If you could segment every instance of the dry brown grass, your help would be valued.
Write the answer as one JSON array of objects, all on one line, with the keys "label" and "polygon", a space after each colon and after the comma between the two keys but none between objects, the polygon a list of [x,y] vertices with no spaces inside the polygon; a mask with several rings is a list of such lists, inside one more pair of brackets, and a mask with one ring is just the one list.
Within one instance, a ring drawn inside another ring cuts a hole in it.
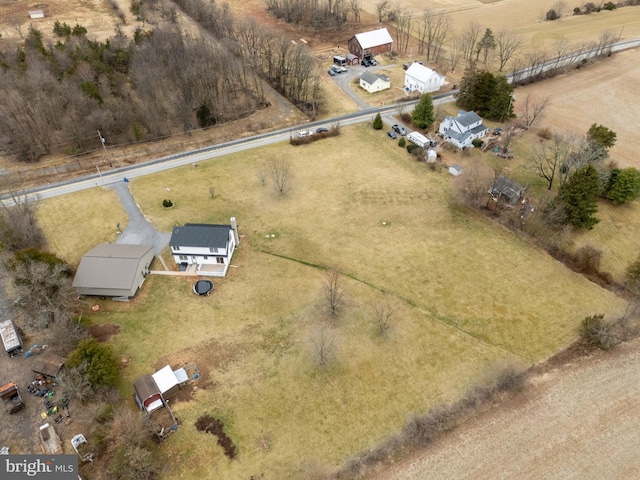
[{"label": "dry brown grass", "polygon": [[127,226],[128,220],[127,215],[117,195],[113,190],[96,187],[92,189],[46,200],[42,202],[37,215],[39,221],[47,235],[47,239],[50,250],[75,268],[79,263],[82,256],[89,250],[99,243],[116,241],[117,224],[120,223],[122,231]]},{"label": "dry brown grass", "polygon": [[[298,147],[281,144],[166,172],[132,181],[131,190],[148,218],[164,231],[183,222],[223,222],[235,214],[244,237],[229,278],[218,284],[213,296],[203,299],[193,297],[189,279],[150,276],[138,298],[126,305],[105,301],[93,321],[120,324],[121,332],[109,340],[121,354],[131,356],[120,387],[128,396],[134,379],[167,361],[175,365],[194,360],[210,379],[197,390],[194,400],[173,405],[183,425],[162,448],[167,460],[167,479],[182,475],[189,477],[235,479],[264,472],[267,478],[296,478],[305,464],[334,465],[376,443],[401,427],[409,414],[459,397],[493,360],[506,357],[523,365],[547,356],[575,338],[579,320],[594,311],[623,309],[621,301],[501,229],[449,206],[450,176],[429,171],[380,133],[360,126],[344,128],[341,136]],[[328,324],[338,341],[337,362],[325,372],[317,372],[306,340],[323,320],[322,271],[294,260],[334,266],[358,279],[344,279],[349,306],[339,320]],[[194,423],[203,412],[221,417],[240,453],[237,461],[227,462],[221,449],[195,430]],[[289,157],[293,165],[292,190],[282,197],[268,184],[263,187],[256,174],[262,160],[278,156]],[[391,301],[398,319],[387,339],[377,337],[371,321],[374,304]],[[177,207],[164,211],[160,205],[166,186]],[[217,186],[216,199],[209,199],[208,186]],[[58,222],[47,227],[65,229]]]}]

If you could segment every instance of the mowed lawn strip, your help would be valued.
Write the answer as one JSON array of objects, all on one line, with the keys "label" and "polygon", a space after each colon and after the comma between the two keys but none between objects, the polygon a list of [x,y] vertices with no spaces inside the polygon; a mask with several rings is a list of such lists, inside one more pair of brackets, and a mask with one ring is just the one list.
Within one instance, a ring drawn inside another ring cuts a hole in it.
[{"label": "mowed lawn strip", "polygon": [[[145,216],[162,230],[188,222],[225,223],[235,215],[243,238],[229,278],[219,282],[213,297],[197,298],[190,291],[192,281],[178,277],[149,277],[139,297],[127,305],[104,301],[92,321],[118,323],[122,332],[109,340],[120,354],[132,357],[124,373],[123,392],[132,393],[132,383],[138,375],[152,372],[164,360],[192,361],[211,369],[209,385],[198,390],[193,401],[173,405],[183,425],[163,447],[169,459],[169,479],[177,476],[233,479],[264,472],[267,478],[299,478],[308,462],[333,466],[399,429],[410,414],[457,398],[499,358],[506,358],[522,366],[546,357],[573,339],[580,320],[587,314],[623,309],[624,303],[495,225],[450,205],[451,176],[428,170],[379,132],[360,126],[342,129],[342,136],[299,147],[282,144],[134,180],[130,187]],[[334,266],[344,273],[345,309],[337,321],[323,320],[323,270],[308,264]],[[220,415],[241,452],[238,460],[229,462],[211,436],[196,432],[192,424],[202,414]],[[336,343],[336,360],[324,374],[315,369],[309,344],[319,326],[325,324]],[[285,157],[291,161],[291,187],[285,196],[277,194],[270,179],[262,186],[259,173],[265,160]],[[395,308],[394,327],[388,339],[374,339],[372,321],[374,304],[386,301]],[[171,198],[177,205],[168,211],[161,207],[162,198]],[[208,194],[211,186],[215,187],[215,199]]]}]

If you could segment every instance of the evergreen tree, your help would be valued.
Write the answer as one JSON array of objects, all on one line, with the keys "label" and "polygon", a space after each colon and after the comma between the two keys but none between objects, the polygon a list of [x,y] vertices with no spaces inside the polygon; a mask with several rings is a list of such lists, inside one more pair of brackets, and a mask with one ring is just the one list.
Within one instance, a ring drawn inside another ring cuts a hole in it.
[{"label": "evergreen tree", "polygon": [[473,63],[466,70],[460,85],[459,93],[456,98],[457,105],[466,110],[471,110],[475,111],[480,115],[491,120],[502,121],[515,117],[513,110],[513,97],[512,99],[513,86],[507,82],[506,77],[499,75],[497,76],[487,71],[477,69]]},{"label": "evergreen tree", "polygon": [[434,110],[431,95],[425,93],[421,98],[420,102],[417,104],[412,113],[412,121],[418,128],[425,129],[429,128],[434,121]]},{"label": "evergreen tree", "polygon": [[488,56],[490,51],[496,49],[497,45],[494,34],[490,28],[487,28],[482,39],[480,41],[477,46],[476,55],[476,61],[478,61],[481,53],[483,54],[483,63],[486,69]]},{"label": "evergreen tree", "polygon": [[377,130],[381,130],[383,127],[383,122],[380,113],[377,113],[373,121],[372,125],[373,129]]},{"label": "evergreen tree", "polygon": [[640,171],[632,167],[624,169],[613,169],[610,174],[605,192],[604,197],[610,200],[615,204],[621,204],[633,201],[640,197]]},{"label": "evergreen tree", "polygon": [[559,190],[558,197],[562,204],[565,216],[565,224],[569,224],[575,227],[580,228],[592,229],[599,221],[594,215],[597,211],[599,205],[597,205],[600,187],[600,179],[597,171],[592,165],[588,165],[574,172],[566,182],[562,184]]},{"label": "evergreen tree", "polygon": [[606,127],[602,125],[594,124],[596,123],[592,124],[587,133],[587,138],[589,141],[594,143],[605,149],[611,148],[615,143],[617,136],[615,132]]}]

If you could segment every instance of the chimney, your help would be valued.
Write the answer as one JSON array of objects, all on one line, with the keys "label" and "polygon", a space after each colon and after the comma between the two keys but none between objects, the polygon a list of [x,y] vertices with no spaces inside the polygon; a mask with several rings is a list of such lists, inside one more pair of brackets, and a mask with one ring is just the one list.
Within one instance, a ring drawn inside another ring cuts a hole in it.
[{"label": "chimney", "polygon": [[235,217],[231,217],[230,220],[231,227],[233,231],[234,236],[236,245],[237,247],[239,244],[239,237],[238,230]]}]

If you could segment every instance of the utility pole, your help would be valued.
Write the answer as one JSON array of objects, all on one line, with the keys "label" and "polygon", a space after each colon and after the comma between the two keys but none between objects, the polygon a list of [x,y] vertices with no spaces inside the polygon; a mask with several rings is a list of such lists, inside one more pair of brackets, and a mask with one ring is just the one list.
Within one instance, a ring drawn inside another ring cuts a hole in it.
[{"label": "utility pole", "polygon": [[[101,134],[99,130],[97,130],[97,133],[100,139],[104,154],[106,155],[106,152],[105,139]],[[105,188],[105,183],[98,165],[96,163],[96,168],[102,183],[103,188]]]}]

